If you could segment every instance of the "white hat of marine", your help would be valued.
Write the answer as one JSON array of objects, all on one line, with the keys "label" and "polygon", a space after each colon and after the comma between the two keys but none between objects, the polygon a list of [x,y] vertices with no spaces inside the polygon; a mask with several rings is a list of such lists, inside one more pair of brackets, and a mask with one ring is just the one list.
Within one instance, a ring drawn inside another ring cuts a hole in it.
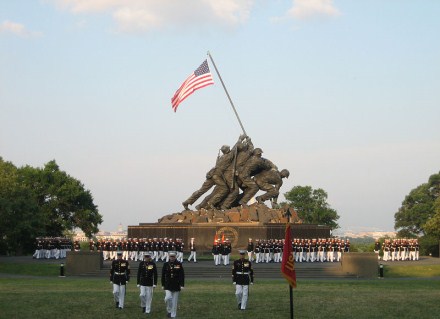
[{"label": "white hat of marine", "polygon": [[169,251],[168,255],[169,253],[169,256],[176,256],[176,252],[174,251]]}]

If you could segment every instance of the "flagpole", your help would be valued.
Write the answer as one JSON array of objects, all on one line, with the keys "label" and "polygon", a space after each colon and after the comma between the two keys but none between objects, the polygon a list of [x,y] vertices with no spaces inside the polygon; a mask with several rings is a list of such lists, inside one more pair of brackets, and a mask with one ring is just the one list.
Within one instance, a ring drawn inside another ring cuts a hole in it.
[{"label": "flagpole", "polygon": [[[293,290],[291,285],[289,283],[289,287],[290,303],[290,318],[293,319],[294,319],[294,312],[293,295]],[[288,222],[290,225],[290,219],[291,215],[290,210],[287,211]]]},{"label": "flagpole", "polygon": [[220,74],[212,57],[209,51],[207,53],[212,63],[219,78],[227,96],[229,100],[235,114],[242,129],[244,134],[247,135],[242,123],[237,112],[235,107],[229,94],[227,90]]}]

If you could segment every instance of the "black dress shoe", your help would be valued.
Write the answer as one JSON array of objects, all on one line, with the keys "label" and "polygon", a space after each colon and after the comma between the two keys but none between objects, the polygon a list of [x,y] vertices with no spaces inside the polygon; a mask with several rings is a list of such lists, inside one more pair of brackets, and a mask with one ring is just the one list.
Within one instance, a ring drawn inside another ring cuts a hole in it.
[{"label": "black dress shoe", "polygon": [[142,307],[142,313],[145,313],[146,309],[146,307]]},{"label": "black dress shoe", "polygon": [[119,308],[119,302],[116,302],[116,308]]},{"label": "black dress shoe", "polygon": [[238,304],[238,309],[241,310],[241,303]]},{"label": "black dress shoe", "polygon": [[167,313],[167,317],[170,318],[171,318],[171,313]]}]

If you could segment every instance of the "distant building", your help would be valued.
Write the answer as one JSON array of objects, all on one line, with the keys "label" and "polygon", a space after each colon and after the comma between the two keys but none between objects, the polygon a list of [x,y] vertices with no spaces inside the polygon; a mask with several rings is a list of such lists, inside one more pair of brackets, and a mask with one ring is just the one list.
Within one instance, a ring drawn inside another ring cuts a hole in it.
[{"label": "distant building", "polygon": [[[111,239],[115,240],[127,238],[127,230],[124,230],[122,225],[121,222],[118,226],[118,230],[116,231],[111,232],[107,231],[100,231],[95,235],[96,239]],[[79,231],[75,233],[74,240],[76,240],[82,242],[89,241],[89,238],[81,231]]]},{"label": "distant building", "polygon": [[335,235],[342,238],[345,237],[355,238],[370,237],[377,239],[384,237],[386,237],[395,238],[397,233],[394,231],[357,231],[347,230],[345,231],[339,232],[335,232],[334,236]]}]

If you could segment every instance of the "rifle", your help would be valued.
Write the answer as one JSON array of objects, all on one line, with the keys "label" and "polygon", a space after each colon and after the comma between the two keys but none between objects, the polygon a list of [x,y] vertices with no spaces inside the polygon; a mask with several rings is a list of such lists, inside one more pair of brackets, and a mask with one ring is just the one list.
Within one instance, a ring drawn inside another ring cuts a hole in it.
[{"label": "rifle", "polygon": [[231,190],[235,188],[235,179],[236,169],[237,155],[238,151],[238,147],[236,147],[234,151],[233,167],[232,176],[231,186]]}]

